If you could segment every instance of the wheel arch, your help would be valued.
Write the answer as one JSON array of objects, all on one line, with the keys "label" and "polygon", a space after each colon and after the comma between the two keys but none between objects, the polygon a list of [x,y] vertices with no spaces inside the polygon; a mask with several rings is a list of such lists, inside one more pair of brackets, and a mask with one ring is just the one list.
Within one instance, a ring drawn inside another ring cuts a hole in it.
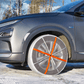
[{"label": "wheel arch", "polygon": [[25,57],[25,62],[27,62],[27,58],[28,52],[29,47],[34,39],[43,34],[53,34],[59,37],[60,35],[64,35],[67,39],[70,45],[71,49],[71,56],[70,60],[73,60],[77,58],[74,56],[75,44],[75,42],[72,35],[71,36],[70,32],[65,29],[54,26],[47,26],[39,28],[38,28],[32,31],[27,32],[29,33],[29,35],[24,42],[23,46],[23,50]]}]

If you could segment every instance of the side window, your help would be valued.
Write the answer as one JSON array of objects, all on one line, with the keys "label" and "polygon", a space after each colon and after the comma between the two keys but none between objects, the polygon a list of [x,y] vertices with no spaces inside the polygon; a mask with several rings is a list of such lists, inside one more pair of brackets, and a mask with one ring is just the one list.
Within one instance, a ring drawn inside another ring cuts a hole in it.
[{"label": "side window", "polygon": [[78,11],[82,8],[84,8],[84,4],[75,9],[75,11]]}]

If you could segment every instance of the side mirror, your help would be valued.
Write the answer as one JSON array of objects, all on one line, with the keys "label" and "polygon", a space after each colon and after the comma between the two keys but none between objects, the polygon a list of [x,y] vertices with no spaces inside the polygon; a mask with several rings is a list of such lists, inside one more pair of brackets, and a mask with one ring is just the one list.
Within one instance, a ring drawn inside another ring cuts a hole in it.
[{"label": "side mirror", "polygon": [[75,15],[77,16],[84,15],[84,6],[80,8],[79,11],[75,11],[74,14]]},{"label": "side mirror", "polygon": [[82,15],[79,11],[75,11],[74,14],[76,16],[81,16]]}]

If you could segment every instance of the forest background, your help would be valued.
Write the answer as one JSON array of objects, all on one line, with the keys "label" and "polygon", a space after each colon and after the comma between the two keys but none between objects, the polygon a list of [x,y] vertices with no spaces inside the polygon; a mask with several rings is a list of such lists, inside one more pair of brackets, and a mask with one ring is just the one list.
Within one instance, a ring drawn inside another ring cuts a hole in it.
[{"label": "forest background", "polygon": [[38,13],[46,13],[51,12],[56,9],[69,3],[76,1],[77,0],[0,0],[0,20],[3,20],[8,18],[13,17],[24,15]]}]

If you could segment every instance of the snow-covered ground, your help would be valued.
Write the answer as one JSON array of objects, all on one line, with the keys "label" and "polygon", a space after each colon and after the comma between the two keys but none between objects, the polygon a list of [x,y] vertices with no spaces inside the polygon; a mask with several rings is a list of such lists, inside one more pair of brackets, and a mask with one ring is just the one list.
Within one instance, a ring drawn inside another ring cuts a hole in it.
[{"label": "snow-covered ground", "polygon": [[13,67],[12,65],[0,63],[0,84],[84,84],[84,63],[68,63],[64,71],[58,75],[50,76],[39,75],[30,70],[28,67],[23,68],[19,67]]}]

